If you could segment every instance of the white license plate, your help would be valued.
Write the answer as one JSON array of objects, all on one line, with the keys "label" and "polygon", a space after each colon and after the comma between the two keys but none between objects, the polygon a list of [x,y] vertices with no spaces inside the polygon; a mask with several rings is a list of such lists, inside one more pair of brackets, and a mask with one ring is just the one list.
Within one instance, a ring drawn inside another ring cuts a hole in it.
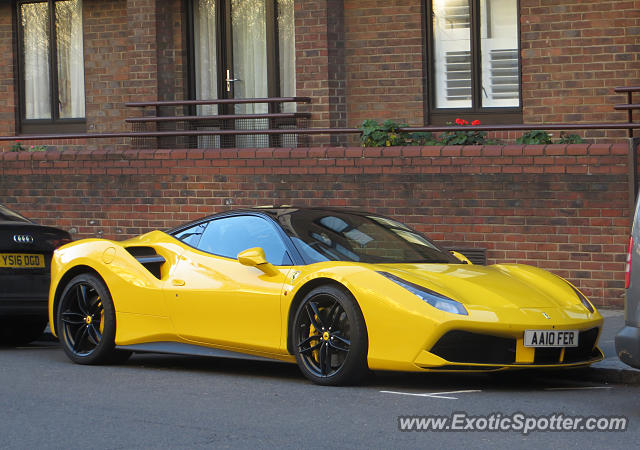
[{"label": "white license plate", "polygon": [[576,330],[525,330],[524,337],[524,347],[577,347],[579,332]]}]

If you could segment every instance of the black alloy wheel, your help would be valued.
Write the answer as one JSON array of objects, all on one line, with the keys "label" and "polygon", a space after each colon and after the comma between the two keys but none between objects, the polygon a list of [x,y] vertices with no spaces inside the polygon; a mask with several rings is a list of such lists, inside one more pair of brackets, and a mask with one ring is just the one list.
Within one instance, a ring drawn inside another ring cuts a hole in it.
[{"label": "black alloy wheel", "polygon": [[360,380],[367,372],[366,358],[368,347],[367,332],[362,314],[353,296],[339,287],[329,285],[316,288],[308,293],[298,308],[294,320],[294,335],[295,355],[299,366],[304,375],[315,383],[323,385],[334,385],[351,384]]},{"label": "black alloy wheel", "polygon": [[124,361],[130,352],[123,353],[115,351],[115,311],[109,291],[102,280],[91,274],[83,274],[75,277],[67,285],[62,294],[57,313],[57,332],[64,350],[68,357],[73,361],[80,364],[99,364],[111,362],[118,360]]}]

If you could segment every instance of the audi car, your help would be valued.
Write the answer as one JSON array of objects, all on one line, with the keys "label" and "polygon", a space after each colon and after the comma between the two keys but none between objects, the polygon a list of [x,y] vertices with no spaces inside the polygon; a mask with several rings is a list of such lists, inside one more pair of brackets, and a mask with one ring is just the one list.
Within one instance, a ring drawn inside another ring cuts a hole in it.
[{"label": "audi car", "polygon": [[538,268],[519,264],[474,265],[462,254],[446,251],[427,237],[396,220],[376,214],[338,209],[274,207],[223,212],[165,231],[154,231],[122,242],[91,238],[68,244],[54,251],[49,306],[49,320],[69,359],[82,365],[125,361],[134,351],[257,358],[297,363],[302,373],[314,383],[329,385],[357,383],[369,370],[474,372],[526,368],[551,368],[584,366],[603,359],[596,343],[604,320],[584,294],[568,281]]},{"label": "audi car", "polygon": [[23,216],[0,204],[0,345],[18,345],[31,342],[41,336],[48,322],[48,296],[50,281],[50,264],[54,249],[72,240],[69,233],[60,229],[36,224]]}]

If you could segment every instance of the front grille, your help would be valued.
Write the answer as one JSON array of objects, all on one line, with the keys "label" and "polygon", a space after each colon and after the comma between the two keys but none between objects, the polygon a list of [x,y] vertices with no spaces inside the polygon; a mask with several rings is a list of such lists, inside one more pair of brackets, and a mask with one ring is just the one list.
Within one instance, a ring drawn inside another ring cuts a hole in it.
[{"label": "front grille", "polygon": [[512,364],[515,362],[516,350],[516,340],[512,339],[457,330],[453,330],[448,332],[440,338],[430,351],[438,356],[450,362],[463,363],[494,364]]},{"label": "front grille", "polygon": [[561,354],[562,348],[536,348],[534,355],[534,364],[555,364],[559,363]]},{"label": "front grille", "polygon": [[598,335],[599,329],[596,327],[579,333],[578,347],[566,348],[565,352],[564,361],[568,363],[590,360],[594,355],[594,349]]}]

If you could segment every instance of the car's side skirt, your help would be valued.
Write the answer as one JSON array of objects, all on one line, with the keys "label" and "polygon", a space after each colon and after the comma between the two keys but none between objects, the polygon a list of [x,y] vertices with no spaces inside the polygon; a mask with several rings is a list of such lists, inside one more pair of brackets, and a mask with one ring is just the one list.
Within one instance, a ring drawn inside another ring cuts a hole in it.
[{"label": "car's side skirt", "polygon": [[278,359],[259,356],[226,350],[201,346],[191,344],[175,342],[154,342],[148,343],[116,346],[116,348],[135,352],[156,353],[175,354],[197,356],[218,357],[251,360],[266,361],[270,362],[279,361]]}]

